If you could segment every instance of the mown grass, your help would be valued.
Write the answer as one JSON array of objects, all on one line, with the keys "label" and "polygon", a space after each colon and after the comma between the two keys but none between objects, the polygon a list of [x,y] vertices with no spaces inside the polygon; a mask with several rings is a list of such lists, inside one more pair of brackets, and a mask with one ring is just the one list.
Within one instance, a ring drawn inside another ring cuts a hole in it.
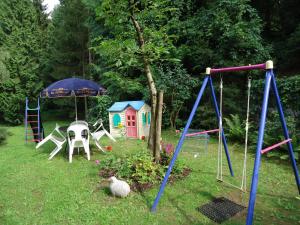
[{"label": "mown grass", "polygon": [[[113,151],[105,155],[93,148],[92,161],[87,161],[83,155],[74,154],[73,163],[69,165],[66,154],[62,151],[50,161],[47,159],[52,147],[51,143],[37,151],[34,144],[24,144],[24,127],[10,127],[9,131],[14,134],[8,138],[6,145],[0,147],[0,224],[77,224],[215,224],[196,210],[196,208],[208,202],[213,198],[222,196],[232,199],[241,204],[248,205],[248,193],[242,194],[237,190],[216,181],[217,155],[217,142],[211,138],[207,155],[203,150],[203,144],[199,140],[189,141],[179,156],[180,160],[193,169],[189,177],[167,186],[159,205],[156,213],[150,213],[149,210],[158,190],[158,186],[144,193],[131,193],[127,199],[120,199],[111,197],[101,183],[101,179],[98,175],[98,169],[95,163],[96,159],[102,160],[109,154],[115,154],[121,156],[128,156],[136,151],[146,150],[146,143],[139,140],[121,140],[112,144]],[[261,165],[259,185],[255,213],[255,224],[300,224],[300,201],[295,198],[298,194],[291,166],[280,162],[264,158]],[[229,177],[228,170],[224,159],[224,179],[240,186],[240,177],[242,172],[243,156],[243,147],[235,145],[230,145],[230,151],[234,170],[236,175],[235,179]],[[245,211],[224,223],[225,224],[245,224],[246,209]],[[170,132],[164,132],[164,142],[175,143],[179,137]],[[248,155],[248,187],[249,189],[253,165],[253,154]],[[54,123],[46,123],[45,127],[48,131],[54,128]],[[200,155],[194,159],[194,153],[189,153],[200,150]],[[104,140],[104,144],[109,144],[108,140]],[[61,121],[60,125],[67,124]]]}]

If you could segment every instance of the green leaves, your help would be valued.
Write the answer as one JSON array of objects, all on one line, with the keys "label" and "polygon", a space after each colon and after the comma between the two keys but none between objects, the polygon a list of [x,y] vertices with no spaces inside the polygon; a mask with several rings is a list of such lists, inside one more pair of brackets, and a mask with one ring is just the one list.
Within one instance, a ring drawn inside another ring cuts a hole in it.
[{"label": "green leaves", "polygon": [[[262,26],[262,22],[253,8],[249,5],[249,1],[241,0],[228,1],[226,0],[212,2],[207,8],[202,7],[193,15],[186,20],[180,23],[177,28],[183,42],[180,48],[184,56],[190,61],[192,65],[196,65],[202,69],[208,66],[227,66],[249,64],[249,62],[258,63],[266,60],[269,56],[268,52],[269,48],[265,45],[261,36]],[[194,70],[199,71],[195,66]]]},{"label": "green leaves", "polygon": [[1,48],[0,60],[0,119],[4,119],[7,122],[17,124],[22,122],[24,106],[25,96],[29,96],[32,98],[36,98],[43,85],[39,78],[43,48],[45,46],[43,31],[45,24],[40,23],[42,22],[41,15],[43,11],[36,10],[39,4],[38,0],[33,2],[28,0],[16,1],[11,1],[6,0],[1,1],[0,14],[0,19],[1,23],[0,30],[0,50]]},{"label": "green leaves", "polygon": [[242,123],[238,114],[230,114],[230,118],[224,118],[226,126],[225,127],[226,133],[231,141],[242,143],[244,142],[245,134],[245,127],[244,123]]},{"label": "green leaves", "polygon": [[[112,172],[114,172],[113,174],[127,181],[131,184],[133,183],[142,184],[155,184],[159,183],[162,179],[167,169],[167,165],[162,162],[162,164],[158,164],[154,163],[152,157],[147,150],[141,148],[138,152],[128,155],[129,156],[119,158],[113,155],[101,161],[100,166],[100,175],[106,176]],[[184,169],[188,168],[182,164],[180,161],[175,164],[172,175],[179,178],[182,174]]]}]

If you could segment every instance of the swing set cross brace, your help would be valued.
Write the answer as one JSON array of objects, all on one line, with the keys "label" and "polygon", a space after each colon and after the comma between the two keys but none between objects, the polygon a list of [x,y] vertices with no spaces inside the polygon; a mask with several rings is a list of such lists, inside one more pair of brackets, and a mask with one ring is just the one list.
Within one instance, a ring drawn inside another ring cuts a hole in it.
[{"label": "swing set cross brace", "polygon": [[283,141],[273,145],[262,150],[261,149],[261,154],[263,154],[272,150],[282,145],[291,141],[292,141],[292,139],[288,139]]}]

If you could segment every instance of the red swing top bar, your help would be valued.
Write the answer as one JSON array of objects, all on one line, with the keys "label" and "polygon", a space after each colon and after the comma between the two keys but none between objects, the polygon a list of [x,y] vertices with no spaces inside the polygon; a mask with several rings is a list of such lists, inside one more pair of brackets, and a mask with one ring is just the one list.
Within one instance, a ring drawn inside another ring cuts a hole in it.
[{"label": "red swing top bar", "polygon": [[240,71],[255,70],[259,69],[262,70],[269,69],[273,69],[273,61],[270,60],[265,63],[253,65],[243,66],[234,67],[218,68],[206,68],[206,74],[211,74],[216,73],[227,72]]}]

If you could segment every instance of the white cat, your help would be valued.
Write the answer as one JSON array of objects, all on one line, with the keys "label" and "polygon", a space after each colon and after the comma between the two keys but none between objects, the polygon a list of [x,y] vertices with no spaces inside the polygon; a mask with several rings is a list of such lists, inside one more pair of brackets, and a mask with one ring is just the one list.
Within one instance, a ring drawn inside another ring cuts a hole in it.
[{"label": "white cat", "polygon": [[110,185],[109,187],[111,192],[113,196],[122,197],[122,198],[127,196],[130,192],[130,186],[124,181],[119,180],[115,177],[113,176],[108,179],[110,183]]}]

